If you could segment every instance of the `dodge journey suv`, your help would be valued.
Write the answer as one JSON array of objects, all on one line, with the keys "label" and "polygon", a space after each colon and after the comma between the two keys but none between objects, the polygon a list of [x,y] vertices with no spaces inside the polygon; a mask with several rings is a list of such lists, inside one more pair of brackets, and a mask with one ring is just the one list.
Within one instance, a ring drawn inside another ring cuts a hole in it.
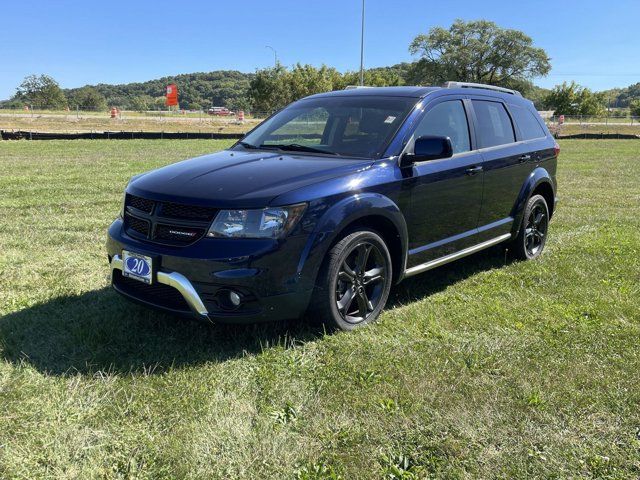
[{"label": "dodge journey suv", "polygon": [[556,205],[556,167],[559,148],[531,103],[516,91],[484,85],[450,82],[441,87],[356,88],[310,96],[293,103],[264,121],[228,150],[187,160],[132,177],[126,188],[120,217],[109,227],[107,245],[113,288],[128,298],[169,312],[199,317],[216,322],[253,322],[311,315],[336,328],[349,330],[377,319],[394,283],[502,242],[520,259],[538,258],[544,248],[550,220]]}]

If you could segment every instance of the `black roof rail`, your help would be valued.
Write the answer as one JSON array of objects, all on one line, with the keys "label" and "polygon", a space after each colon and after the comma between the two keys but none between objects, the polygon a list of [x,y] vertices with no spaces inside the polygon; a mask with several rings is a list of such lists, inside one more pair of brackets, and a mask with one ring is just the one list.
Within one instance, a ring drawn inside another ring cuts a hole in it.
[{"label": "black roof rail", "polygon": [[474,88],[492,90],[510,94],[519,96],[523,96],[519,91],[515,90],[492,85],[483,84],[468,82],[463,82],[449,81],[444,84],[443,88]]}]

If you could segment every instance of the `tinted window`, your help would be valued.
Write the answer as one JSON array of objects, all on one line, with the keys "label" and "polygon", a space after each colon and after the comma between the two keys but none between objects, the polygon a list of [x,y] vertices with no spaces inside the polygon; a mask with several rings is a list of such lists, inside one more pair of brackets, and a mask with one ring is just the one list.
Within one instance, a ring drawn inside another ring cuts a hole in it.
[{"label": "tinted window", "polygon": [[477,129],[481,149],[484,148],[516,142],[513,129],[510,118],[503,105],[497,102],[472,100],[478,124]]},{"label": "tinted window", "polygon": [[526,140],[544,137],[547,136],[534,114],[529,109],[514,105],[510,105],[510,110],[523,140]]},{"label": "tinted window", "polygon": [[268,149],[275,149],[293,144],[308,146],[323,151],[336,153],[347,156],[372,157],[380,155],[385,147],[416,102],[416,98],[355,95],[353,96],[331,96],[314,98],[295,102],[265,121],[243,139],[246,144]]},{"label": "tinted window", "polygon": [[452,144],[454,153],[466,152],[470,150],[470,140],[468,123],[463,105],[461,101],[458,100],[454,101],[448,101],[440,103],[431,108],[425,115],[418,126],[414,134],[414,139],[426,135],[450,137]]}]

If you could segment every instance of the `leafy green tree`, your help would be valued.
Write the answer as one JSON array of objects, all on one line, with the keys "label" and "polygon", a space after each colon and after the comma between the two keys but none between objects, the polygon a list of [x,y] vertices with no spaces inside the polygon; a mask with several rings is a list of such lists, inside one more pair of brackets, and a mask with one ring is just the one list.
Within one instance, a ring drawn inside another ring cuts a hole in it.
[{"label": "leafy green tree", "polygon": [[[398,86],[406,84],[406,80],[409,64],[405,63],[387,67],[383,67],[364,70],[364,85],[369,86],[383,87],[386,86]],[[349,71],[342,75],[334,89],[342,89],[350,85],[358,85],[360,81],[360,74],[356,71]]]},{"label": "leafy green tree", "polygon": [[613,105],[616,107],[630,107],[631,103],[635,100],[640,98],[640,83],[637,83],[622,89],[616,89],[606,92],[607,94],[614,93],[611,96],[613,100]]},{"label": "leafy green tree", "polygon": [[25,78],[17,89],[16,96],[24,102],[35,107],[51,109],[59,109],[67,107],[67,100],[63,92],[56,81],[51,76],[44,75],[30,75]]},{"label": "leafy green tree", "polygon": [[594,93],[587,88],[582,87],[573,81],[570,83],[565,82],[555,87],[548,93],[544,100],[545,107],[553,111],[555,115],[576,115],[595,116],[604,114],[605,110],[605,100],[603,94],[599,93]]},{"label": "leafy green tree", "polygon": [[159,96],[155,98],[154,97],[153,102],[150,106],[152,108],[156,110],[162,110],[167,108],[166,105],[166,98],[163,96]]},{"label": "leafy green tree", "polygon": [[340,77],[340,75],[335,69],[322,65],[319,69],[309,65],[303,65],[298,63],[288,72],[283,77],[285,84],[286,99],[288,103],[312,94],[325,92],[333,90],[335,85]]},{"label": "leafy green tree", "polygon": [[71,106],[76,106],[83,109],[98,111],[107,109],[107,105],[105,97],[98,90],[93,87],[85,86],[69,94],[68,101]]},{"label": "leafy green tree", "polygon": [[130,105],[131,109],[141,112],[143,112],[151,109],[154,104],[154,100],[151,96],[147,95],[139,95],[134,97],[130,101]]},{"label": "leafy green tree", "polygon": [[640,117],[640,98],[631,101],[630,106],[630,110],[631,116],[638,117]]},{"label": "leafy green tree", "polygon": [[279,63],[275,67],[258,70],[255,76],[250,82],[248,94],[253,106],[254,110],[262,112],[271,112],[281,108],[288,103],[289,95],[286,91],[286,83],[287,69]]},{"label": "leafy green tree", "polygon": [[512,87],[535,77],[547,75],[551,68],[549,57],[543,49],[535,47],[531,38],[521,31],[502,28],[490,21],[480,20],[466,22],[458,19],[447,29],[440,27],[434,27],[426,34],[419,35],[410,43],[409,52],[420,57],[413,65],[410,75],[412,82],[424,84],[439,84],[448,80],[474,82]]}]

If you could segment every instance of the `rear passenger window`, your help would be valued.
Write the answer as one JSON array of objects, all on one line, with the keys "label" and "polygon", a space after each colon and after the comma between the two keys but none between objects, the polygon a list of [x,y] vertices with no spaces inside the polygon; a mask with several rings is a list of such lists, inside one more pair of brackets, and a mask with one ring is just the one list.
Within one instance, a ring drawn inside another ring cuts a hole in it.
[{"label": "rear passenger window", "polygon": [[470,149],[470,142],[469,129],[465,111],[461,101],[456,100],[454,101],[446,101],[438,104],[433,107],[427,112],[414,132],[414,139],[424,135],[449,137],[451,141],[454,154],[469,151]]},{"label": "rear passenger window", "polygon": [[515,142],[515,137],[512,124],[507,112],[502,103],[488,101],[472,100],[477,120],[477,131],[479,135],[480,148],[486,148]]},{"label": "rear passenger window", "polygon": [[514,120],[523,140],[527,140],[539,138],[547,136],[545,132],[538,121],[533,112],[526,108],[514,105],[510,105],[510,110],[513,116]]}]

